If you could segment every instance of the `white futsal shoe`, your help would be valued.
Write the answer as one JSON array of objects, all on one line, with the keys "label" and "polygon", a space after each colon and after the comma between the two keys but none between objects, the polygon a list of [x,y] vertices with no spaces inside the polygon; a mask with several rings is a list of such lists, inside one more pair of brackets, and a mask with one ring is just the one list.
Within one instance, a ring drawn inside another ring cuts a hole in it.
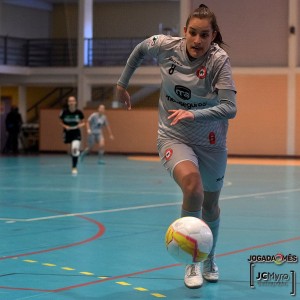
[{"label": "white futsal shoe", "polygon": [[203,263],[203,276],[206,281],[211,282],[217,282],[219,279],[219,273],[218,268],[215,261],[215,256],[209,256]]},{"label": "white futsal shoe", "polygon": [[197,289],[201,287],[203,283],[203,279],[200,268],[200,263],[194,263],[196,264],[192,264],[186,265],[185,269],[185,273],[184,282],[186,286],[187,287],[191,289]]},{"label": "white futsal shoe", "polygon": [[79,173],[78,172],[77,168],[72,168],[72,171],[71,172],[73,176],[75,176]]}]

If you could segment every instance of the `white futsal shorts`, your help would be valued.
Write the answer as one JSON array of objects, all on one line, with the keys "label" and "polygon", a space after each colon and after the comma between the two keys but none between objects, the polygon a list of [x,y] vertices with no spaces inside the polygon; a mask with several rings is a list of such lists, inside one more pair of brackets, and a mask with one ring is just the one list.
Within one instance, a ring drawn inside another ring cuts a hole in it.
[{"label": "white futsal shorts", "polygon": [[176,165],[181,162],[188,160],[193,162],[198,168],[200,172],[203,184],[204,191],[211,192],[215,192],[221,190],[223,185],[227,162],[227,150],[213,151],[210,149],[206,149],[202,147],[193,145],[189,146],[180,142],[176,140],[172,140],[158,139],[158,150],[160,158],[164,166],[173,178],[173,171]]}]

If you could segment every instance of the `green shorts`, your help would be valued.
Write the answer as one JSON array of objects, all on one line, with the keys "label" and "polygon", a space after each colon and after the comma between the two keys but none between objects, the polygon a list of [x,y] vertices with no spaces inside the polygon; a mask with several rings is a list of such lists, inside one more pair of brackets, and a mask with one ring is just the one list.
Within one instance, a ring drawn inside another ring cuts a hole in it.
[{"label": "green shorts", "polygon": [[223,186],[227,162],[227,150],[222,150],[218,151],[204,148],[205,147],[195,146],[196,145],[189,146],[180,142],[176,140],[172,140],[158,139],[158,150],[160,158],[164,166],[173,178],[173,171],[176,165],[181,162],[188,160],[193,162],[198,168],[200,172],[203,184],[204,191],[211,192],[215,192],[220,190]]}]

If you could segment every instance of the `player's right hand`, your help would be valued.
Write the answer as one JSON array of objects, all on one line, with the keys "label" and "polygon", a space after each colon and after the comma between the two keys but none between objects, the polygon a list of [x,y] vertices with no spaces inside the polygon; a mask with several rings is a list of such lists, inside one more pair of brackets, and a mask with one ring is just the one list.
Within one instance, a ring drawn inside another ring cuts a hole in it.
[{"label": "player's right hand", "polygon": [[117,84],[117,89],[116,94],[117,100],[122,103],[126,106],[128,110],[131,110],[131,105],[130,96],[126,89],[118,85]]}]

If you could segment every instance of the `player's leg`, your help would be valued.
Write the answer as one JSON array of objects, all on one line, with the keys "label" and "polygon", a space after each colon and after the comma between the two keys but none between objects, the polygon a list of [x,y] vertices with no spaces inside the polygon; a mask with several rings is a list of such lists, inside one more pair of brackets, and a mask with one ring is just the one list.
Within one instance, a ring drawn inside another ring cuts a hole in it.
[{"label": "player's leg", "polygon": [[202,215],[203,215],[203,219],[211,229],[213,236],[213,245],[210,253],[207,259],[203,264],[203,276],[207,281],[212,282],[217,282],[219,278],[219,273],[218,268],[216,264],[215,257],[215,251],[218,238],[219,229],[220,221],[220,212],[219,201],[220,191],[215,192],[205,192]]},{"label": "player's leg", "polygon": [[78,171],[77,170],[77,166],[78,160],[80,153],[80,141],[78,140],[73,140],[71,143],[71,147],[72,165],[72,173],[73,175],[77,175]]},{"label": "player's leg", "polygon": [[[191,216],[201,218],[201,209],[204,197],[202,182],[198,167],[191,161],[187,160],[178,163],[174,169],[173,174],[174,179],[181,189],[183,194],[183,202],[181,214],[181,217],[187,216]],[[201,274],[200,267],[200,263],[186,265],[184,282],[187,287],[195,289],[201,287],[203,283],[203,278]]]},{"label": "player's leg", "polygon": [[209,152],[201,150],[196,150],[199,158],[199,164],[203,182],[205,192],[204,193],[204,199],[202,207],[202,215],[203,219],[211,229],[213,236],[213,247],[207,259],[203,264],[203,277],[210,282],[217,282],[219,278],[219,272],[215,258],[215,252],[218,239],[220,220],[220,213],[219,200],[220,194],[223,184],[227,161],[227,152],[226,150],[218,152]]},{"label": "player's leg", "polygon": [[105,164],[104,160],[103,159],[105,151],[105,140],[103,136],[101,135],[99,135],[98,148],[98,164]]},{"label": "player's leg", "polygon": [[[181,213],[181,217],[190,216],[201,218],[201,209],[204,198],[204,194],[201,177],[197,163],[197,159],[193,150],[189,147],[176,141],[174,142],[159,141],[158,146],[160,156],[163,163],[181,189],[183,194],[183,201]],[[200,263],[193,264],[187,265],[186,264],[184,282],[187,287],[193,289],[202,287],[203,281],[200,269]]]},{"label": "player's leg", "polygon": [[87,143],[87,147],[82,152],[80,156],[80,161],[82,162],[86,156],[87,155],[91,152],[90,151],[92,148],[95,142],[94,134],[88,134]]},{"label": "player's leg", "polygon": [[181,189],[183,194],[182,216],[196,216],[201,218],[201,211],[202,205],[204,198],[204,193],[200,173],[198,168],[192,161],[188,160],[183,161],[178,163],[175,167],[173,173],[173,177],[174,179]]}]

